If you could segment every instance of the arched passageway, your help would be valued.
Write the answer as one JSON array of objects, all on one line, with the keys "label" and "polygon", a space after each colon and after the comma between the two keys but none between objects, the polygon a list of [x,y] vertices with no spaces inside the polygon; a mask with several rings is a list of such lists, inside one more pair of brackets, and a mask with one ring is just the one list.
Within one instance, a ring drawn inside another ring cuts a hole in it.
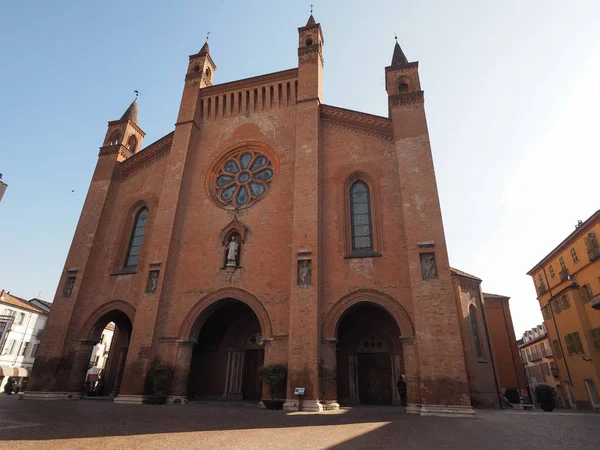
[{"label": "arched passageway", "polygon": [[340,319],[337,334],[337,399],[340,404],[397,404],[398,396],[396,390],[397,379],[404,373],[404,361],[402,344],[400,338],[400,330],[395,320],[386,310],[371,303],[361,302],[349,308]]},{"label": "arched passageway", "polygon": [[257,373],[264,360],[264,345],[261,332],[261,325],[254,311],[245,303],[230,298],[218,301],[207,315],[202,314],[192,329],[197,330],[197,337],[191,336],[196,342],[193,348],[187,389],[188,399],[261,400],[262,386]]},{"label": "arched passageway", "polygon": [[[134,313],[133,308],[125,308],[127,313],[120,309],[105,308],[91,315],[82,330],[73,362],[69,379],[69,392],[82,392],[86,395],[91,393],[97,396],[116,396],[119,392],[123,374],[133,326],[132,322]],[[110,347],[103,346],[102,351],[108,353],[106,363],[100,371],[96,372],[94,377],[88,377],[88,372],[92,359],[92,353],[96,347],[104,342],[102,338],[106,326],[111,323],[115,326],[111,340]]]}]

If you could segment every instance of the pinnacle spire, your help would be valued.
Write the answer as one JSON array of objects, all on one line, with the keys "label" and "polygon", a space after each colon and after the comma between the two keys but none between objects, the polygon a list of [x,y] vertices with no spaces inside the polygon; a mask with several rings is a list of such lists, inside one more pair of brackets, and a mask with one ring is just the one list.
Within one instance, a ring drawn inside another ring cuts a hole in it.
[{"label": "pinnacle spire", "polygon": [[315,26],[316,24],[316,22],[311,12],[310,16],[307,22],[306,27],[311,26]]},{"label": "pinnacle spire", "polygon": [[199,52],[199,55],[209,54],[208,38],[206,41]]},{"label": "pinnacle spire", "polygon": [[391,64],[392,66],[397,65],[407,64],[409,62],[408,61],[396,39],[396,43],[395,45]]},{"label": "pinnacle spire", "polygon": [[137,126],[138,118],[138,111],[137,96],[128,108],[123,115],[120,120],[130,120],[136,124]]}]

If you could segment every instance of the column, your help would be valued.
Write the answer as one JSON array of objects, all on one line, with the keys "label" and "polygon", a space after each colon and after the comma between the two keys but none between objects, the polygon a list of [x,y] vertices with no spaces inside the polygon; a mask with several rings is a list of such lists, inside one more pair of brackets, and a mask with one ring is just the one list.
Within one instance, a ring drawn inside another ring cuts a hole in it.
[{"label": "column", "polygon": [[321,390],[324,394],[324,398],[322,402],[325,410],[332,410],[339,409],[339,405],[337,397],[337,339],[325,339],[321,345],[321,362],[322,366],[321,381],[322,386]]},{"label": "column", "polygon": [[226,375],[225,390],[223,397],[227,400],[242,400],[243,395],[242,391],[243,383],[243,372],[245,356],[245,351],[228,351],[228,359]]},{"label": "column", "polygon": [[83,390],[83,386],[89,365],[90,358],[92,350],[96,342],[91,340],[79,340],[75,351],[67,385],[68,398],[81,398]]},{"label": "column", "polygon": [[403,342],[403,348],[404,368],[406,377],[407,389],[407,404],[421,404],[420,381],[418,373],[418,362],[416,344],[414,338],[411,337],[401,338]]},{"label": "column", "polygon": [[113,396],[117,396],[119,392],[124,370],[127,355],[128,347],[121,347],[119,350],[119,356],[116,375],[113,389],[110,395]]},{"label": "column", "polygon": [[194,345],[197,344],[193,341],[187,341],[183,342],[179,342],[177,348],[176,361],[175,359],[173,378],[171,385],[171,393],[168,402],[182,404],[188,402],[187,396],[189,375],[190,373]]}]

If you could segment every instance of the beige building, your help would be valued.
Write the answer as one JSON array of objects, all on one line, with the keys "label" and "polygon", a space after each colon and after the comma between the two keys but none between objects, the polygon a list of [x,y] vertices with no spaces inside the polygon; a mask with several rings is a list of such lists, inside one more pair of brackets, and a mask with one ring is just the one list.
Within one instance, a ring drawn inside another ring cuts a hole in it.
[{"label": "beige building", "polygon": [[560,373],[563,386],[573,400],[577,409],[600,409],[600,248],[598,236],[600,236],[600,209],[586,220],[578,222],[574,231],[570,234],[528,272],[535,284],[544,321]]},{"label": "beige building", "polygon": [[554,387],[557,392],[557,403],[560,408],[570,408],[573,404],[572,400],[566,394],[561,384],[559,374],[559,370],[554,358],[550,342],[545,325],[542,324],[534,328],[525,332],[522,338],[518,341],[521,360],[525,369],[528,384],[533,398],[535,387],[540,384],[544,384]]}]

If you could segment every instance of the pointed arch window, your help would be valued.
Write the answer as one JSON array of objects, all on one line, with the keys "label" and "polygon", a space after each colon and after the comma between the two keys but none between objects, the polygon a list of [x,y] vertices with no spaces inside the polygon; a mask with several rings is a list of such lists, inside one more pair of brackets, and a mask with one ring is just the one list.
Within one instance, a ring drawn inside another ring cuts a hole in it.
[{"label": "pointed arch window", "polygon": [[134,269],[137,267],[142,245],[144,235],[148,220],[149,212],[148,207],[144,207],[139,210],[135,217],[134,224],[131,237],[128,248],[124,267],[128,269]]},{"label": "pointed arch window", "polygon": [[372,220],[371,215],[370,193],[368,185],[362,181],[357,181],[351,185],[350,194],[351,218],[352,240],[352,251],[373,251],[373,246]]},{"label": "pointed arch window", "polygon": [[477,322],[476,311],[475,307],[472,304],[469,308],[469,312],[472,331],[473,337],[476,353],[479,358],[483,358],[481,343],[478,328]]}]

